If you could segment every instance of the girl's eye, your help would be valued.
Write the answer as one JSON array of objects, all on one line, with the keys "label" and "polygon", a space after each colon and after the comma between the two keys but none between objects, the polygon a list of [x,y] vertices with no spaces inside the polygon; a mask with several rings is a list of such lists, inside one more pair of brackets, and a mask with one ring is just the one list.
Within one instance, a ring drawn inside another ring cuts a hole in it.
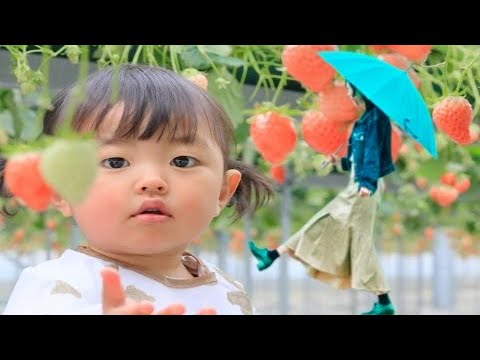
[{"label": "girl's eye", "polygon": [[101,162],[102,166],[107,167],[105,168],[117,169],[129,166],[130,165],[128,161],[126,159],[119,157],[113,157],[104,160]]},{"label": "girl's eye", "polygon": [[194,158],[189,156],[180,156],[175,158],[171,161],[171,165],[182,168],[186,168],[191,167],[197,164],[198,161]]}]

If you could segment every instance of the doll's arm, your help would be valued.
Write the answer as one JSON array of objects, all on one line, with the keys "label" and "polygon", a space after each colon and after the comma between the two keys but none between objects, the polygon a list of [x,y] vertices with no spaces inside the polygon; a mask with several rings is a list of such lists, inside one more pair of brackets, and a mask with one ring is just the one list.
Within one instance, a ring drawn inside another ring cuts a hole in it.
[{"label": "doll's arm", "polygon": [[364,153],[363,162],[358,170],[359,174],[358,178],[359,180],[359,188],[367,188],[372,194],[376,192],[380,170],[380,157],[378,152],[380,151],[382,139],[379,133],[379,119],[375,116],[370,118],[367,124],[364,145]]}]

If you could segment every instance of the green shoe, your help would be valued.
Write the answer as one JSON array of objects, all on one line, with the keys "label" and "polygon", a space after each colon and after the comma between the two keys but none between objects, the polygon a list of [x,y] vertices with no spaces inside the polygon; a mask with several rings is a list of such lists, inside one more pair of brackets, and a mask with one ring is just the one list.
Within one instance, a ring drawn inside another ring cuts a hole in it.
[{"label": "green shoe", "polygon": [[257,266],[258,270],[261,271],[266,269],[272,265],[273,261],[268,255],[268,249],[264,248],[260,248],[256,247],[254,243],[251,241],[249,241],[248,244],[250,250],[255,257],[258,261]]},{"label": "green shoe", "polygon": [[395,311],[392,303],[387,304],[383,305],[379,303],[375,303],[372,309],[368,312],[365,312],[361,314],[364,315],[394,315]]}]

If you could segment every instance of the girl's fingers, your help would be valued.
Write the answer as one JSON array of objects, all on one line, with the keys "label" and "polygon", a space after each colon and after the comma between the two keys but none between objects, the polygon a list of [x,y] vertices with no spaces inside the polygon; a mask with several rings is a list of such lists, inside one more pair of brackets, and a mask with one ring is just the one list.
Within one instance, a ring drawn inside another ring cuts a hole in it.
[{"label": "girl's fingers", "polygon": [[197,312],[197,315],[217,315],[217,313],[215,309],[214,308],[210,308],[206,307],[201,309]]},{"label": "girl's fingers", "polygon": [[119,273],[115,269],[108,267],[102,269],[101,273],[103,285],[102,295],[103,311],[104,314],[108,313],[112,311],[116,308],[125,304],[125,295],[120,279]]},{"label": "girl's fingers", "polygon": [[123,306],[117,307],[118,308],[112,310],[109,314],[112,315],[149,315],[153,313],[154,307],[152,303],[145,301],[141,301],[143,302],[135,303],[131,303]]},{"label": "girl's fingers", "polygon": [[186,311],[186,309],[184,305],[182,304],[172,304],[156,312],[157,315],[183,315]]}]

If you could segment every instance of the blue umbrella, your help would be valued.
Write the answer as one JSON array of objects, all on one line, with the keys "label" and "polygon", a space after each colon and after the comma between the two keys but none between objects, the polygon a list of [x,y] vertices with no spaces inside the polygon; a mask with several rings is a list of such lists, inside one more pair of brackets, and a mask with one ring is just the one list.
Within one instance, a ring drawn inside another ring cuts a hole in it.
[{"label": "blue umbrella", "polygon": [[359,53],[340,51],[327,51],[317,53],[341,74],[347,81],[351,83],[365,96],[377,106],[406,133],[425,148],[434,158],[438,157],[436,146],[433,123],[428,109],[422,97],[410,79],[406,70],[399,69],[375,57]]}]

